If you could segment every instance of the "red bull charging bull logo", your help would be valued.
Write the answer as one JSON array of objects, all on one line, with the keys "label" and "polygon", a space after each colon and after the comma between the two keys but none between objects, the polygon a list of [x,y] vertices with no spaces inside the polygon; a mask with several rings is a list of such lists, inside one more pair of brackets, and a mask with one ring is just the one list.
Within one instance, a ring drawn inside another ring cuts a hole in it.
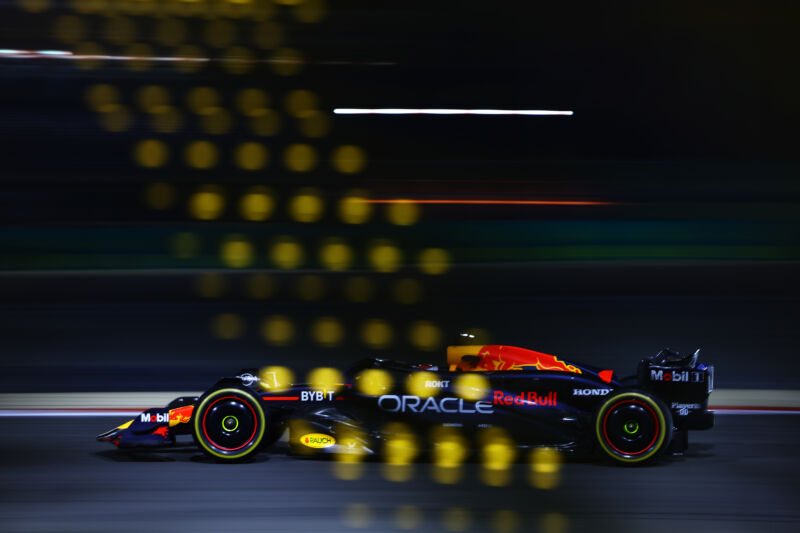
[{"label": "red bull charging bull logo", "polygon": [[448,348],[448,359],[450,364],[460,370],[469,371],[508,371],[530,369],[534,368],[544,371],[557,371],[581,374],[581,370],[575,366],[560,360],[555,356],[518,347],[498,345],[485,345],[483,346],[456,346]]}]

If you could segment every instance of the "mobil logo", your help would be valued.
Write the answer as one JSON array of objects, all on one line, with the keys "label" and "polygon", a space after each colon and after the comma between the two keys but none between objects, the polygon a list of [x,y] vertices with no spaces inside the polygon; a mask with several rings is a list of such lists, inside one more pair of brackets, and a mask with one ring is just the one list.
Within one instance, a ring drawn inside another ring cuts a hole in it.
[{"label": "mobil logo", "polygon": [[140,416],[140,422],[147,423],[165,423],[169,422],[169,412],[163,413],[142,413]]},{"label": "mobil logo", "polygon": [[690,383],[700,383],[704,382],[705,376],[704,372],[690,371],[666,371],[662,369],[651,369],[650,376],[651,381],[673,382]]},{"label": "mobil logo", "polygon": [[522,392],[515,394],[508,394],[502,391],[494,391],[492,399],[494,405],[526,405],[549,406],[557,406],[557,392],[542,393],[534,391]]}]

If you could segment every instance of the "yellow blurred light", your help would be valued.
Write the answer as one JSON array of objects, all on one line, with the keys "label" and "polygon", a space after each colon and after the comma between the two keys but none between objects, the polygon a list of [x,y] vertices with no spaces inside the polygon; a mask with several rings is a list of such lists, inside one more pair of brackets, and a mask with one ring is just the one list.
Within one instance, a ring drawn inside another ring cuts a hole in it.
[{"label": "yellow blurred light", "polygon": [[212,333],[218,338],[226,340],[231,340],[241,336],[245,328],[245,324],[242,318],[236,314],[228,313],[224,313],[215,316],[212,320]]},{"label": "yellow blurred light", "polygon": [[86,25],[84,19],[80,17],[72,15],[61,15],[55,20],[53,33],[57,40],[67,43],[74,43],[83,40],[86,36]]},{"label": "yellow blurred light", "polygon": [[284,346],[290,344],[294,338],[295,329],[292,323],[287,317],[280,315],[275,315],[267,318],[262,322],[261,329],[261,333],[264,339],[271,344],[279,346]]},{"label": "yellow blurred light", "polygon": [[333,474],[336,478],[349,481],[356,480],[362,477],[365,469],[363,463],[354,459],[355,455],[346,454],[338,456],[336,460],[332,463],[333,469]]},{"label": "yellow blurred light", "polygon": [[279,268],[286,269],[294,269],[300,266],[304,260],[304,254],[302,246],[293,238],[288,236],[278,237],[272,247],[270,255],[272,262],[276,264]]},{"label": "yellow blurred light", "polygon": [[490,525],[493,532],[500,533],[512,533],[519,530],[521,522],[520,518],[517,512],[505,509],[507,510],[498,510],[493,513],[490,520]]},{"label": "yellow blurred light", "polygon": [[324,347],[335,347],[341,343],[345,335],[344,328],[339,320],[333,317],[320,317],[313,322],[311,329],[311,336],[317,343]]},{"label": "yellow blurred light", "polygon": [[218,135],[223,134],[229,131],[231,127],[232,121],[231,115],[225,109],[217,107],[211,107],[205,109],[203,114],[200,117],[200,124],[202,129],[207,133],[214,135]]},{"label": "yellow blurred light", "polygon": [[161,210],[169,208],[174,203],[176,195],[174,187],[169,184],[161,182],[148,184],[144,190],[144,200],[146,205],[153,209]]},{"label": "yellow blurred light", "polygon": [[97,57],[104,55],[104,51],[101,46],[93,42],[84,41],[77,44],[73,52],[76,56],[83,56],[83,58],[76,60],[77,67],[84,70],[89,70],[101,67],[103,62],[103,61]]},{"label": "yellow blurred light", "polygon": [[180,129],[182,125],[182,118],[181,114],[176,108],[165,105],[153,109],[150,118],[152,126],[155,130],[161,133],[173,133]]},{"label": "yellow blurred light", "polygon": [[201,245],[199,237],[195,234],[190,232],[181,232],[174,234],[171,240],[171,251],[173,256],[179,259],[190,259],[195,257],[198,255]]},{"label": "yellow blurred light", "polygon": [[244,142],[237,146],[234,154],[234,158],[236,165],[244,170],[253,171],[262,169],[267,163],[269,158],[269,154],[266,147],[262,144],[257,142]]},{"label": "yellow blurred light", "polygon": [[[516,450],[514,444],[503,431],[497,431],[487,431],[481,447],[481,459],[484,472],[489,471],[509,471],[516,455]],[[508,483],[508,478],[495,477],[494,480],[503,480],[502,484]],[[494,485],[492,478],[487,479],[483,479],[487,484]]]},{"label": "yellow blurred light", "polygon": [[421,526],[423,521],[422,513],[418,507],[410,505],[404,505],[397,508],[394,515],[394,523],[397,528],[403,530],[412,530]]},{"label": "yellow blurred light", "polygon": [[255,12],[256,4],[255,0],[226,0],[217,4],[218,13],[222,16],[232,18],[242,18],[251,16]]},{"label": "yellow blurred light", "polygon": [[292,90],[285,96],[285,107],[289,114],[295,117],[303,117],[307,113],[315,110],[318,104],[317,96],[313,92],[306,90]]},{"label": "yellow blurred light", "polygon": [[155,36],[156,41],[165,46],[179,46],[186,38],[187,32],[185,24],[180,20],[172,18],[164,18],[156,21]]},{"label": "yellow blurred light", "polygon": [[105,39],[117,45],[127,44],[133,42],[136,38],[136,24],[133,19],[125,17],[112,17],[107,19],[104,31]]},{"label": "yellow blurred light", "polygon": [[225,266],[232,268],[245,268],[253,264],[255,254],[253,245],[242,236],[238,235],[230,235],[225,238],[220,249],[220,255]]},{"label": "yellow blurred light", "polygon": [[318,190],[311,188],[303,188],[296,195],[292,197],[289,203],[289,213],[292,218],[299,222],[309,223],[318,221],[322,216],[324,209],[324,202],[321,194]]},{"label": "yellow blurred light", "polygon": [[411,327],[409,335],[411,344],[415,347],[422,350],[431,351],[436,349],[442,344],[442,334],[440,329],[433,323],[429,321],[416,321]]},{"label": "yellow blurred light", "polygon": [[313,147],[306,144],[292,144],[285,149],[284,154],[284,162],[287,168],[294,172],[307,172],[313,169],[317,163],[317,156]]},{"label": "yellow blurred light", "polygon": [[330,122],[326,114],[314,110],[310,111],[307,111],[302,117],[298,118],[298,129],[304,136],[312,138],[319,138],[324,136],[328,133]]},{"label": "yellow blurred light", "polygon": [[263,221],[268,219],[272,214],[274,210],[275,204],[274,196],[271,190],[262,186],[256,186],[249,189],[241,198],[239,206],[239,211],[243,219],[251,221]]},{"label": "yellow blurred light", "polygon": [[152,139],[147,139],[137,143],[134,148],[134,159],[139,165],[148,168],[155,168],[163,166],[167,162],[169,154],[167,146],[163,141]]},{"label": "yellow blurred light", "polygon": [[424,273],[432,275],[439,275],[445,273],[450,267],[451,261],[449,253],[445,250],[440,248],[429,248],[422,251],[419,255],[419,267]]},{"label": "yellow blurred light", "polygon": [[269,366],[262,368],[259,372],[260,388],[272,392],[278,392],[290,388],[294,383],[294,374],[289,368],[282,366]]},{"label": "yellow blurred light", "polygon": [[314,275],[303,275],[298,278],[297,283],[297,293],[300,300],[307,301],[318,301],[323,297],[325,289],[323,280],[320,276]]},{"label": "yellow blurred light", "polygon": [[393,332],[391,326],[385,320],[379,319],[368,319],[363,325],[361,329],[361,340],[369,347],[375,349],[384,349],[393,341]]},{"label": "yellow blurred light", "polygon": [[379,240],[372,243],[368,251],[367,258],[369,263],[372,268],[379,272],[386,273],[394,272],[400,269],[402,261],[402,253],[397,246],[387,240]]},{"label": "yellow blurred light", "polygon": [[448,508],[443,512],[442,521],[445,531],[460,532],[468,530],[472,524],[472,516],[468,510],[462,507],[456,507],[452,508]]},{"label": "yellow blurred light", "polygon": [[384,429],[385,441],[382,455],[385,462],[390,465],[407,465],[413,462],[417,456],[419,448],[417,438],[407,425],[399,422],[390,422]]},{"label": "yellow blurred light", "polygon": [[195,281],[195,286],[199,295],[204,298],[217,298],[221,296],[226,292],[228,285],[226,278],[221,274],[213,272],[208,272],[198,275]]},{"label": "yellow blurred light", "polygon": [[368,278],[361,276],[356,276],[347,279],[344,284],[344,294],[349,301],[356,303],[364,303],[372,299],[374,291],[373,283]]},{"label": "yellow blurred light", "polygon": [[225,208],[225,199],[221,188],[213,185],[207,185],[198,189],[189,199],[188,209],[190,214],[195,218],[202,220],[212,220],[217,218],[221,215]]},{"label": "yellow blurred light", "polygon": [[134,59],[123,62],[128,69],[135,71],[142,71],[146,70],[150,67],[152,62],[151,58],[155,56],[155,53],[153,49],[150,45],[143,43],[136,43],[126,46],[122,54]]},{"label": "yellow blurred light", "polygon": [[250,119],[250,127],[255,135],[264,136],[274,136],[280,129],[280,117],[277,113],[269,109],[258,109],[253,111],[253,115]]},{"label": "yellow blurred light", "polygon": [[240,113],[247,116],[255,116],[259,111],[267,108],[269,101],[267,95],[263,90],[254,88],[247,88],[239,91],[236,96],[236,106]]},{"label": "yellow blurred light", "polygon": [[216,165],[219,156],[217,147],[212,143],[208,141],[193,141],[186,146],[184,153],[184,159],[188,165],[196,169],[208,169]]},{"label": "yellow blurred light", "polygon": [[422,286],[418,281],[410,278],[404,278],[394,282],[392,286],[392,293],[395,300],[399,303],[406,305],[417,303],[421,299],[423,291]]},{"label": "yellow blurred light", "polygon": [[370,509],[367,505],[359,503],[353,503],[345,506],[343,510],[342,519],[343,523],[348,527],[358,529],[363,529],[369,527],[372,521],[372,514]]},{"label": "yellow blurred light", "polygon": [[563,514],[555,512],[548,512],[541,516],[538,522],[539,530],[543,533],[567,533],[569,526],[568,518]]},{"label": "yellow blurred light", "polygon": [[245,293],[249,298],[256,299],[266,299],[274,292],[274,283],[272,278],[266,274],[254,274],[249,276],[245,280]]},{"label": "yellow blurred light", "polygon": [[197,114],[202,114],[206,113],[210,110],[219,107],[220,98],[218,93],[215,89],[208,87],[197,87],[190,90],[187,95],[187,104],[192,111]]},{"label": "yellow blurred light", "polygon": [[339,271],[347,270],[352,265],[353,259],[353,251],[342,239],[332,238],[326,240],[323,244],[320,250],[319,255],[320,260],[324,267],[330,270]]},{"label": "yellow blurred light", "polygon": [[366,157],[363,149],[357,146],[351,145],[345,145],[335,149],[332,154],[332,162],[334,169],[341,173],[350,174],[361,172],[366,164]]},{"label": "yellow blurred light", "polygon": [[203,34],[205,42],[216,48],[224,48],[230,46],[234,41],[236,37],[236,28],[233,22],[222,19],[209,21],[205,26]]},{"label": "yellow blurred light", "polygon": [[138,90],[137,99],[140,109],[147,113],[153,113],[156,109],[169,104],[169,92],[163,87],[155,85],[147,85]]},{"label": "yellow blurred light", "polygon": [[339,216],[345,223],[352,224],[359,224],[364,223],[370,218],[372,211],[372,206],[367,200],[367,196],[364,191],[356,190],[351,190],[340,200],[339,207]]},{"label": "yellow blurred light", "polygon": [[319,367],[312,370],[307,377],[307,381],[312,388],[334,393],[340,389],[344,382],[344,377],[338,369],[331,367]]},{"label": "yellow blurred light", "polygon": [[560,470],[562,462],[561,455],[559,451],[555,449],[547,447],[536,447],[538,448],[533,448],[530,454],[530,466],[533,471],[543,473],[550,473],[557,472]]},{"label": "yellow blurred light", "polygon": [[405,385],[407,390],[410,395],[418,396],[424,398],[432,397],[437,395],[439,391],[439,387],[431,386],[431,383],[440,381],[439,377],[436,373],[429,371],[417,371],[412,373],[407,377]]},{"label": "yellow blurred light", "polygon": [[100,111],[110,105],[116,105],[119,101],[119,92],[117,88],[108,84],[94,84],[87,89],[86,94],[86,99],[90,108],[95,111]]},{"label": "yellow blurred light", "polygon": [[486,377],[477,373],[465,373],[454,379],[454,390],[457,396],[470,401],[478,401],[484,399],[489,392],[490,385]]},{"label": "yellow blurred light", "polygon": [[[197,46],[193,45],[182,45],[175,50],[174,55],[176,57],[188,59],[200,59],[205,57],[203,50]],[[176,68],[182,72],[187,73],[193,73],[199,71],[206,63],[199,61],[179,61],[175,63]]]},{"label": "yellow blurred light", "polygon": [[388,393],[392,389],[393,381],[391,374],[383,369],[374,368],[372,369],[367,369],[359,373],[355,382],[357,390],[363,394],[374,396]]},{"label": "yellow blurred light", "polygon": [[50,0],[18,0],[21,8],[25,11],[32,13],[38,13],[46,11],[50,6]]},{"label": "yellow blurred light", "polygon": [[297,20],[304,23],[315,23],[321,21],[325,16],[326,11],[324,0],[303,0],[303,1],[294,5],[293,10],[294,15]]},{"label": "yellow blurred light", "polygon": [[409,201],[402,201],[388,204],[386,208],[386,216],[389,222],[396,225],[405,226],[409,226],[417,223],[420,217],[421,211],[419,207],[415,202]]},{"label": "yellow blurred light", "polygon": [[432,458],[435,465],[440,467],[447,468],[457,467],[465,461],[468,455],[468,445],[466,440],[456,428],[444,426],[437,426],[432,432],[431,436],[432,444]]},{"label": "yellow blurred light", "polygon": [[289,48],[281,48],[275,51],[271,59],[271,65],[274,72],[281,76],[291,76],[299,73],[303,66],[303,58],[299,51]]},{"label": "yellow blurred light", "polygon": [[274,22],[262,22],[254,27],[253,38],[254,44],[263,49],[272,50],[280,46],[284,40],[284,32],[280,25]]},{"label": "yellow blurred light", "polygon": [[101,109],[101,113],[99,116],[100,123],[105,130],[112,132],[118,132],[125,131],[129,126],[132,120],[131,113],[123,106],[114,104],[110,104]]},{"label": "yellow blurred light", "polygon": [[222,64],[223,68],[230,73],[236,75],[245,73],[251,70],[254,64],[254,57],[252,52],[248,48],[241,46],[233,46],[226,49],[224,53],[224,60]]}]

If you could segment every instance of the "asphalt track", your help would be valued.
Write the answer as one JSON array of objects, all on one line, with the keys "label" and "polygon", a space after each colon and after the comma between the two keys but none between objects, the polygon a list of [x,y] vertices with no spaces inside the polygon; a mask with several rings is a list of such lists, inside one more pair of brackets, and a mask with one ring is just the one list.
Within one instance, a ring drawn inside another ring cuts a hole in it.
[{"label": "asphalt track", "polygon": [[568,461],[561,469],[559,485],[547,491],[528,485],[526,465],[518,465],[510,485],[490,488],[480,482],[476,465],[467,465],[462,482],[452,485],[439,485],[429,477],[429,464],[417,464],[413,480],[401,483],[384,480],[379,463],[368,463],[363,476],[351,482],[335,478],[330,461],[297,459],[279,453],[263,454],[251,464],[224,465],[208,462],[193,448],[166,453],[125,455],[92,438],[117,422],[118,418],[0,418],[0,530],[4,532],[177,531],[206,532],[267,531],[540,531],[547,533],[586,531],[642,532],[709,531],[741,532],[746,531],[795,532],[800,526],[800,447],[800,415],[727,415],[718,417],[715,430],[693,433],[691,448],[685,456],[670,458],[652,467],[622,468],[596,462]]}]

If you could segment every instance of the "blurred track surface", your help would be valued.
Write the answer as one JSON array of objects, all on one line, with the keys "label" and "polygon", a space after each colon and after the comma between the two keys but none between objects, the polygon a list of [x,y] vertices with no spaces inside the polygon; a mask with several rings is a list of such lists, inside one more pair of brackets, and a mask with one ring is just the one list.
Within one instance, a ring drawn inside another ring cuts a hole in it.
[{"label": "blurred track surface", "polygon": [[[797,497],[800,492],[800,417],[777,415],[772,416],[730,416],[719,418],[715,430],[693,433],[690,453],[651,467],[621,468],[590,462],[568,462],[561,470],[561,483],[551,491],[530,488],[521,465],[509,487],[491,488],[481,484],[474,468],[468,468],[460,485],[438,485],[429,479],[427,464],[416,465],[414,481],[393,484],[380,478],[380,464],[368,464],[365,475],[357,481],[341,481],[332,476],[330,462],[297,459],[280,454],[262,454],[254,464],[221,465],[208,462],[192,447],[170,453],[123,455],[92,439],[119,419],[1,419],[0,530],[7,532],[50,531],[193,531],[356,531],[355,524],[370,532],[409,529],[417,531],[446,531],[453,522],[442,522],[447,510],[456,507],[468,509],[467,531],[541,531],[548,533],[572,531],[659,532],[664,531],[795,532],[800,525]],[[396,521],[399,508],[404,520]]]}]

